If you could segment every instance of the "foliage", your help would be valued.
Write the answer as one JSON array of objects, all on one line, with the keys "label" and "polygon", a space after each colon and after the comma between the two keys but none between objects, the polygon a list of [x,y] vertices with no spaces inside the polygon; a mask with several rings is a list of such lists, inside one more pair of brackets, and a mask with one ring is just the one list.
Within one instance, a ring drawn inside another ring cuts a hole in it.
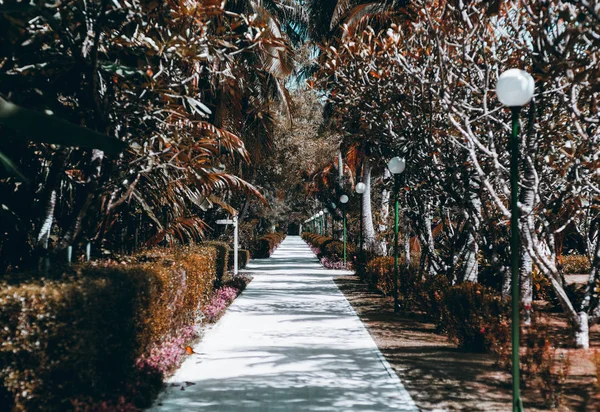
[{"label": "foliage", "polygon": [[215,248],[182,248],[177,250],[155,249],[136,256],[129,262],[97,262],[54,272],[51,278],[33,280],[31,275],[15,275],[3,282],[0,295],[0,320],[3,326],[0,335],[3,344],[0,348],[0,381],[12,408],[28,410],[68,410],[71,403],[91,399],[97,403],[103,401],[116,403],[122,394],[139,407],[144,407],[161,386],[163,373],[174,367],[184,348],[178,344],[196,335],[193,329],[202,305],[208,302],[216,275],[215,270]]},{"label": "foliage", "polygon": [[[458,2],[416,0],[397,10],[394,19],[366,27],[347,24],[331,44],[322,44],[321,67],[314,84],[326,93],[328,108],[327,126],[342,133],[341,150],[353,171],[373,169],[383,180],[383,188],[390,189],[393,180],[385,177],[384,164],[393,154],[405,158],[408,164],[402,175],[399,197],[407,219],[406,225],[414,232],[422,253],[421,272],[445,275],[453,282],[479,281],[496,286],[499,293],[508,297],[510,282],[507,257],[510,181],[509,153],[510,112],[497,100],[494,89],[500,73],[515,66],[532,73],[537,91],[533,102],[522,109],[519,148],[521,222],[519,227],[523,248],[520,261],[524,279],[523,306],[530,309],[533,291],[531,277],[533,263],[548,282],[575,332],[600,321],[597,281],[600,271],[600,242],[595,229],[598,213],[597,153],[599,81],[597,61],[600,55],[597,13],[590,13],[587,2],[513,0],[491,4],[485,1]],[[576,238],[577,250],[592,262],[588,272],[592,278],[580,298],[568,291],[562,279],[559,264],[564,242]],[[587,347],[585,339],[577,344]]]},{"label": "foliage", "polygon": [[394,257],[376,257],[367,263],[365,271],[365,279],[367,283],[381,291],[384,295],[388,296],[392,294],[394,287],[393,283],[394,279]]},{"label": "foliage", "polygon": [[434,276],[428,276],[418,284],[415,293],[416,297],[415,299],[416,303],[426,316],[427,318],[436,323],[441,330],[445,324],[443,318],[446,311],[446,295],[451,286],[451,283],[446,275],[436,275]]},{"label": "foliage", "polygon": [[250,277],[242,275],[237,275],[226,279],[223,286],[216,290],[210,301],[203,309],[203,313],[207,322],[210,323],[215,323],[224,313],[228,305],[232,303],[239,294],[246,288],[247,284],[251,281]]},{"label": "foliage", "polygon": [[523,372],[523,379],[527,385],[539,387],[546,404],[549,408],[555,408],[561,405],[563,401],[564,391],[564,386],[570,370],[571,365],[569,354],[558,354],[556,347],[553,347],[548,339],[550,335],[549,330],[547,325],[547,321],[534,317],[531,324],[527,329],[524,338],[524,343],[525,351],[521,359],[521,365]]},{"label": "foliage", "polygon": [[579,255],[567,255],[561,257],[562,267],[563,273],[568,274],[585,274],[590,272],[591,266],[589,258],[587,256]]},{"label": "foliage", "polygon": [[[502,323],[502,318],[508,318],[507,304],[500,299],[494,292],[478,284],[469,282],[450,287],[446,292],[444,298],[444,308],[442,314],[442,327],[449,337],[457,342],[460,347],[471,351],[482,352],[490,349],[491,342],[486,339],[486,332]],[[506,337],[508,338],[508,330]]]},{"label": "foliage", "polygon": [[252,254],[254,256],[257,258],[267,258],[274,252],[278,245],[282,242],[286,235],[278,232],[265,234],[256,241],[255,248]]},{"label": "foliage", "polygon": [[[245,249],[238,249],[238,268],[241,269],[245,268],[249,262],[251,257],[250,256],[250,251]],[[234,250],[230,248],[229,253],[228,263],[228,267],[231,271],[234,265]]]},{"label": "foliage", "polygon": [[0,173],[1,231],[8,234],[0,240],[0,273],[37,264],[37,257],[49,251],[56,256],[63,255],[69,245],[79,249],[88,239],[94,243],[94,250],[134,250],[143,245],[196,241],[202,237],[209,221],[216,217],[209,209],[215,205],[232,214],[234,206],[229,203],[260,196],[259,190],[240,177],[251,156],[256,160],[267,151],[275,102],[288,99],[283,79],[291,72],[291,51],[277,19],[269,10],[282,11],[278,2],[264,7],[256,2],[166,2],[79,0],[67,3],[41,3],[33,7],[0,9],[0,35],[2,42],[0,57],[0,94],[11,102],[41,115],[46,113],[124,142],[128,149],[116,157],[98,150],[25,142],[20,135],[5,127],[0,129],[0,152],[24,175],[23,179]]},{"label": "foliage", "polygon": [[217,276],[215,283],[215,287],[220,286],[224,277],[227,273],[229,260],[229,246],[226,242],[212,241],[207,242],[203,242],[201,245],[210,247],[214,247],[217,252],[216,264],[216,268]]}]

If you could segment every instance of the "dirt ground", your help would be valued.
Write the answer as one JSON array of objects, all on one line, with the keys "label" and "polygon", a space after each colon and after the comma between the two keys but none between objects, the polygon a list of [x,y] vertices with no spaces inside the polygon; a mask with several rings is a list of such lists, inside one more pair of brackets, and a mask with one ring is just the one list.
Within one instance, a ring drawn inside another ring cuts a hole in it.
[{"label": "dirt ground", "polygon": [[[393,301],[370,289],[355,276],[336,277],[337,285],[352,305],[370,332],[385,357],[396,371],[420,409],[424,411],[511,411],[511,376],[494,364],[494,357],[489,354],[468,353],[461,350],[445,336],[435,333],[435,326],[425,321],[422,315],[411,313],[393,314]],[[590,357],[594,350],[600,349],[600,326],[593,327],[591,337],[592,347],[590,351],[559,349],[564,352],[569,352],[572,365],[569,378],[566,384],[563,405],[557,409],[547,409],[540,393],[536,387],[525,387],[521,392],[525,411],[600,411],[600,392],[595,388],[594,369]],[[553,332],[558,336],[565,335],[563,322],[557,314],[552,320]]]}]

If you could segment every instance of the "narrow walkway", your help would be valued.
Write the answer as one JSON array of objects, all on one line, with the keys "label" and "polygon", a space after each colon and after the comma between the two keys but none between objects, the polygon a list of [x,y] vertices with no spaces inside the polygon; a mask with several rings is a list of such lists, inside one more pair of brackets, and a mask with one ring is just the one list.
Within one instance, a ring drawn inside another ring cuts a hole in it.
[{"label": "narrow walkway", "polygon": [[417,411],[416,406],[396,375],[388,367],[373,340],[333,281],[332,276],[349,273],[323,269],[307,245],[297,236],[288,236],[270,259],[253,260],[246,271],[257,273],[246,290],[230,307],[225,315],[194,350],[199,354],[190,356],[169,382],[169,386],[156,403],[153,411],[378,411]]}]

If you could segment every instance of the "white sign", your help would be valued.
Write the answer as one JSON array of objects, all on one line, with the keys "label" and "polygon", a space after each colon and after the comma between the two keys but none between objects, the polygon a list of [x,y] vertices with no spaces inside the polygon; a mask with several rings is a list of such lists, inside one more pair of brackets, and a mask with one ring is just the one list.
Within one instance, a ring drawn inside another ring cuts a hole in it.
[{"label": "white sign", "polygon": [[223,219],[222,220],[218,220],[217,219],[216,224],[226,224],[224,225],[230,224],[234,224],[234,222],[233,220]]}]

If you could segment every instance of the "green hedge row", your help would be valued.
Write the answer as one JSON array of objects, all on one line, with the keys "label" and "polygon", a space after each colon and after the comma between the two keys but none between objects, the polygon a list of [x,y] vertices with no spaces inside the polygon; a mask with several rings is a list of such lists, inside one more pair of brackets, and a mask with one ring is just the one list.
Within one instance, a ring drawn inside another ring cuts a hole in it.
[{"label": "green hedge row", "polygon": [[34,274],[15,275],[0,282],[0,409],[48,411],[82,409],[98,404],[117,405],[120,398],[138,408],[147,407],[147,403],[160,389],[164,373],[174,366],[173,359],[183,355],[182,343],[174,337],[189,336],[202,306],[208,303],[215,284],[217,253],[214,247],[157,249],[132,257],[128,262],[92,263],[62,270],[56,269],[45,280]]}]

